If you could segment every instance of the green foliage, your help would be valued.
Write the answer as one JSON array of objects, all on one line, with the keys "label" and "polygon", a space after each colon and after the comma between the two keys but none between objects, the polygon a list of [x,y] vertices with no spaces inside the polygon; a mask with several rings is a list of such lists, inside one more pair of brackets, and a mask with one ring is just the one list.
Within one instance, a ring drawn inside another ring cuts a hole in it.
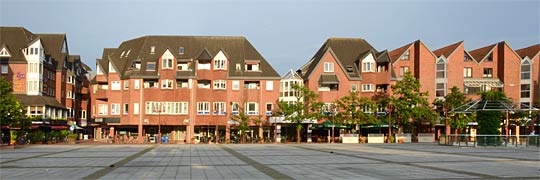
[{"label": "green foliage", "polygon": [[246,137],[246,131],[249,130],[249,126],[253,119],[248,116],[245,112],[245,108],[243,107],[239,107],[239,111],[238,115],[235,115],[231,116],[231,119],[239,123],[239,125],[238,127],[240,131],[241,135],[241,139],[242,143],[245,143]]},{"label": "green foliage", "polygon": [[400,82],[399,80],[395,85],[392,85],[392,91],[394,92],[394,96],[390,98],[390,103],[392,107],[393,114],[397,117],[397,122],[400,126],[409,127],[411,124],[408,119],[412,119],[416,121],[427,121],[434,122],[438,115],[431,109],[427,100],[428,92],[420,92],[420,88],[421,86],[418,80],[408,71]]},{"label": "green foliage", "polygon": [[26,128],[20,125],[27,125],[23,122],[19,122],[24,119],[23,107],[12,93],[13,91],[11,84],[2,77],[0,77],[0,104],[2,104],[0,107],[0,125],[4,125],[16,127]]},{"label": "green foliage", "polygon": [[345,96],[335,101],[338,108],[338,112],[335,117],[338,122],[342,124],[375,124],[377,120],[373,114],[365,113],[368,112],[375,112],[376,108],[375,102],[370,99],[366,97],[360,97],[360,92],[352,92],[347,96]]},{"label": "green foliage", "polygon": [[77,139],[78,138],[78,134],[72,133],[73,134],[68,134],[67,137],[69,139]]},{"label": "green foliage", "polygon": [[507,99],[505,93],[500,91],[489,91],[481,93],[481,99],[484,100],[489,100],[493,101],[500,100],[505,100]]},{"label": "green foliage", "polygon": [[[444,99],[437,99],[433,104],[438,107],[439,110],[445,110],[444,114],[466,103],[467,101],[465,95],[455,86],[451,88],[451,92],[450,93],[446,95]],[[452,128],[459,129],[463,129],[467,127],[467,124],[475,119],[475,114],[453,113],[449,114],[448,115],[449,120],[449,124]]]},{"label": "green foliage", "polygon": [[501,118],[503,114],[502,112],[496,111],[478,111],[477,113],[476,120],[478,123],[478,134],[483,135],[496,135],[500,134],[499,130],[500,126]]},{"label": "green foliage", "polygon": [[300,143],[301,140],[300,133],[302,129],[302,122],[306,120],[322,118],[322,114],[320,112],[323,103],[319,102],[316,100],[318,96],[316,93],[310,90],[306,87],[295,84],[293,84],[291,88],[299,93],[296,93],[296,103],[289,104],[286,102],[279,102],[278,107],[279,111],[276,114],[284,116],[286,121],[291,121],[296,126],[297,134],[297,143]]}]

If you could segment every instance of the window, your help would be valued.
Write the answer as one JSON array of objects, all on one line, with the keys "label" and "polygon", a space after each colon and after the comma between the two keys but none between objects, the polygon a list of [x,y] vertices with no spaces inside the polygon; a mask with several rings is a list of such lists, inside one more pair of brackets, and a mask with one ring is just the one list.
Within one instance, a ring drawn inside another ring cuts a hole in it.
[{"label": "window", "polygon": [[129,88],[129,80],[124,80],[124,90],[128,90]]},{"label": "window", "polygon": [[256,102],[248,102],[247,105],[247,114],[250,115],[258,115],[258,106]]},{"label": "window", "polygon": [[29,70],[27,70],[31,73],[39,73],[40,70],[37,68],[39,68],[39,64],[37,63],[29,63]]},{"label": "window", "polygon": [[161,60],[163,61],[162,65],[162,69],[173,69],[173,59],[168,59],[169,58]]},{"label": "window", "polygon": [[350,90],[351,92],[355,92],[359,89],[356,88],[358,88],[357,85],[358,84],[351,84],[351,88]]},{"label": "window", "polygon": [[444,97],[445,95],[445,83],[436,83],[436,97]]},{"label": "window", "polygon": [[212,88],[209,86],[211,86],[210,84],[210,80],[198,80],[197,85],[198,88],[204,89],[208,89]]},{"label": "window", "polygon": [[485,59],[485,61],[493,61],[493,56],[492,55],[494,54],[490,53]]},{"label": "window", "polygon": [[81,119],[87,119],[87,111],[86,110],[82,110],[81,113]]},{"label": "window", "polygon": [[121,81],[112,81],[111,84],[111,90],[120,90],[121,89],[120,86],[121,88],[120,82]]},{"label": "window", "polygon": [[444,61],[444,60],[441,59],[437,62],[436,67],[436,78],[445,78],[446,72],[446,65]]},{"label": "window", "polygon": [[241,71],[241,64],[238,64],[237,62],[236,67],[236,71]]},{"label": "window", "polygon": [[410,71],[408,66],[404,66],[400,67],[400,69],[399,76],[402,77],[406,74],[405,73]]},{"label": "window", "polygon": [[484,68],[483,75],[484,78],[492,78],[493,76],[493,69],[491,68]]},{"label": "window", "polygon": [[410,58],[410,50],[408,50],[399,58],[402,60],[409,60]]},{"label": "window", "polygon": [[468,62],[473,60],[472,59],[471,57],[470,59],[470,57],[465,51],[464,54],[464,61]]},{"label": "window", "polygon": [[260,67],[258,62],[249,62],[251,63],[246,63],[245,67],[246,71],[260,71]]},{"label": "window", "polygon": [[96,72],[97,70],[96,74],[99,75],[103,75],[103,71],[101,69],[99,65],[96,66]]},{"label": "window", "polygon": [[120,114],[120,104],[113,103],[112,105],[111,103],[111,115],[116,115]]},{"label": "window", "polygon": [[67,83],[69,83],[73,84],[74,82],[74,76],[68,76],[67,81]]},{"label": "window", "polygon": [[7,51],[7,49],[6,48],[2,48],[0,52],[0,56],[3,57],[9,57],[10,55]]},{"label": "window", "polygon": [[524,61],[521,66],[521,79],[524,80],[530,79],[531,73],[531,66],[529,61]]},{"label": "window", "polygon": [[173,87],[173,80],[171,80],[165,79],[167,80],[162,80],[162,87],[160,88],[165,89],[172,89]]},{"label": "window", "polygon": [[126,103],[125,102],[123,109],[123,114],[128,114],[129,112],[129,105]]},{"label": "window", "polygon": [[99,108],[98,114],[101,115],[107,115],[108,113],[108,105],[106,104],[99,104],[98,108]]},{"label": "window", "polygon": [[149,71],[155,71],[156,65],[156,63],[154,62],[149,62],[148,61],[146,70]]},{"label": "window", "polygon": [[339,89],[339,84],[323,84],[319,83],[318,90],[319,91],[338,91]]},{"label": "window", "polygon": [[238,80],[234,80],[233,82],[232,80],[232,89],[235,90],[239,90],[239,81]]},{"label": "window", "polygon": [[530,84],[522,84],[521,87],[521,98],[530,98],[530,94],[531,88]]},{"label": "window", "polygon": [[139,103],[134,103],[134,108],[133,106],[134,110],[135,111],[133,111],[135,115],[139,114]]},{"label": "window", "polygon": [[9,70],[8,64],[2,64],[1,67],[1,74],[8,74]]},{"label": "window", "polygon": [[238,114],[239,110],[239,103],[237,102],[232,102],[231,105],[231,110],[233,115],[236,114]]},{"label": "window", "polygon": [[208,102],[197,102],[197,114],[200,115],[206,115],[210,114],[210,103]]},{"label": "window", "polygon": [[260,85],[260,82],[258,81],[245,81],[244,84],[244,89],[259,89]]},{"label": "window", "polygon": [[224,115],[226,114],[225,103],[226,102],[214,102],[213,105],[213,114],[216,115]]},{"label": "window", "polygon": [[136,61],[132,62],[132,64],[130,68],[127,70],[135,70],[139,71],[141,67],[141,63],[140,60],[134,60]]},{"label": "window", "polygon": [[187,79],[183,79],[181,80],[177,80],[177,88],[188,88],[188,81]]},{"label": "window", "polygon": [[273,90],[273,81],[266,81],[266,90],[269,91]]},{"label": "window", "polygon": [[363,62],[362,65],[362,72],[374,72],[374,63],[370,62]]},{"label": "window", "polygon": [[71,91],[67,91],[67,98],[75,98],[73,96],[73,92]]},{"label": "window", "polygon": [[222,59],[215,59],[214,62],[214,69],[225,70],[226,70],[226,60]]},{"label": "window", "polygon": [[155,46],[151,46],[150,49],[150,54],[154,54],[155,52]]},{"label": "window", "polygon": [[[163,114],[187,114],[188,112],[188,103],[186,102],[157,102],[147,101],[146,104],[146,114],[152,114],[156,115]],[[138,114],[138,110],[134,110],[137,111],[133,114]],[[138,107],[138,104],[134,105],[136,107]]]},{"label": "window", "polygon": [[464,78],[472,78],[472,68],[470,67],[465,67],[464,70]]},{"label": "window", "polygon": [[183,48],[185,47],[179,47],[179,54],[184,54],[185,49]]},{"label": "window", "polygon": [[210,70],[211,64],[208,62],[209,63],[205,62],[199,62],[197,68],[199,70]]},{"label": "window", "polygon": [[134,80],[134,89],[139,89],[140,84],[139,86],[140,83],[140,80]]},{"label": "window", "polygon": [[191,70],[190,63],[186,62],[178,62],[177,65],[177,71],[189,71]]},{"label": "window", "polygon": [[362,92],[374,92],[374,89],[373,84],[362,84]]},{"label": "window", "polygon": [[213,89],[226,89],[226,80],[214,80],[213,85]]},{"label": "window", "polygon": [[324,65],[324,72],[334,72],[334,64],[331,62],[325,62]]},{"label": "window", "polygon": [[159,86],[159,82],[158,84],[157,80],[145,80],[144,83],[144,88],[158,88]]},{"label": "window", "polygon": [[273,105],[272,103],[266,103],[266,110],[265,114],[268,116],[271,116],[272,115]]}]

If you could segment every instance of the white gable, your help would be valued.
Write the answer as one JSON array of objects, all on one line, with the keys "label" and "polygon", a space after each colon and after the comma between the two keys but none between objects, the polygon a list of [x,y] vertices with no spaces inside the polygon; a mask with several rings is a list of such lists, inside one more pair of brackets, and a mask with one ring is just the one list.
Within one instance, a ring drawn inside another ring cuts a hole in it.
[{"label": "white gable", "polygon": [[163,54],[162,57],[162,59],[174,59],[174,56],[173,55],[169,50],[168,48]]},{"label": "white gable", "polygon": [[113,73],[116,72],[115,68],[113,67],[111,62],[109,62],[109,73]]},{"label": "white gable", "polygon": [[363,64],[364,62],[375,63],[375,60],[372,53],[371,53],[363,59],[362,60]]},{"label": "white gable", "polygon": [[0,51],[0,57],[11,57],[11,56],[7,48],[3,47]]},{"label": "white gable", "polygon": [[220,50],[214,58],[214,60],[227,60],[227,58],[224,53]]}]

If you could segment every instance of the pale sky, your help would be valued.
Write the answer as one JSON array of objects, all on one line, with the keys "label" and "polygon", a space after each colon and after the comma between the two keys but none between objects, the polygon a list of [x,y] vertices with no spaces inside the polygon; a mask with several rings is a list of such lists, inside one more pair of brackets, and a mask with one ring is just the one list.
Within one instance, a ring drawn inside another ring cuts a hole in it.
[{"label": "pale sky", "polygon": [[425,42],[432,51],[464,39],[466,49],[471,50],[502,41],[508,42],[512,48],[518,49],[540,43],[540,0],[495,1],[479,0],[446,0],[432,1],[422,0],[408,1],[386,0],[366,0],[362,1],[342,0],[289,1],[211,0],[170,1],[160,0],[110,1],[100,0],[86,1],[64,0],[0,0],[0,26],[22,26],[34,33],[67,33],[70,54],[79,54],[85,63],[95,69],[95,59],[101,56],[103,48],[118,47],[121,42],[146,35],[193,35],[216,36],[226,35],[245,36],[275,69],[282,75],[290,68],[295,70],[308,61],[328,37],[341,37],[364,38],[378,50],[392,50],[419,39]]}]

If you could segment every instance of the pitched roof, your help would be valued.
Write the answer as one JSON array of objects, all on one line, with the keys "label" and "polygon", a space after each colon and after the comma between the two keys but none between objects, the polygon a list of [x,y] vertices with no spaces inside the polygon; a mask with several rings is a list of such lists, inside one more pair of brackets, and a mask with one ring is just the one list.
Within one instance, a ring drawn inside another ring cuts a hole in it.
[{"label": "pitched roof", "polygon": [[32,33],[26,29],[22,27],[0,27],[0,45],[7,47],[11,55],[8,61],[15,62],[26,62],[26,58],[21,50],[28,47],[29,43],[30,43],[37,39],[38,36]]},{"label": "pitched roof", "polygon": [[45,53],[51,55],[52,58],[57,62],[57,66],[56,69],[59,70],[63,68],[64,61],[69,59],[68,58],[68,52],[66,48],[66,52],[62,52],[62,49],[64,45],[64,43],[66,39],[66,35],[64,34],[39,34],[39,37],[42,41],[45,51]]},{"label": "pitched roof", "polygon": [[[245,37],[229,36],[145,36],[123,42],[117,49],[106,49],[101,60],[103,66],[108,66],[109,59],[115,67],[118,73],[124,78],[131,76],[157,76],[157,71],[146,71],[146,64],[149,62],[157,62],[166,50],[170,51],[176,59],[201,60],[208,60],[215,56],[219,51],[223,51],[227,55],[229,62],[228,67],[228,73],[229,77],[261,77],[274,78],[279,79],[279,75],[251,44]],[[244,62],[247,60],[260,60],[260,72],[249,72],[244,70]],[[131,65],[135,60],[141,62],[141,67],[139,71],[130,70]],[[240,72],[235,70],[235,64],[242,64]],[[151,46],[155,51],[151,54]],[[180,53],[180,48],[183,48],[183,53]],[[190,75],[194,75],[194,70]]]},{"label": "pitched roof", "polygon": [[387,50],[386,50],[379,52],[377,55],[377,62],[380,63],[387,63],[391,62],[389,54]]},{"label": "pitched roof", "polygon": [[443,56],[447,58],[462,44],[463,44],[463,41],[459,41],[459,42],[443,47],[432,52],[438,57],[439,57]]},{"label": "pitched roof", "polygon": [[24,94],[14,94],[14,96],[18,99],[20,103],[26,106],[49,106],[61,108],[67,108],[59,102],[55,98],[47,96],[31,96]]},{"label": "pitched roof", "polygon": [[537,45],[534,45],[520,49],[516,50],[516,54],[517,52],[521,57],[522,58],[529,57],[531,59],[538,55],[540,52],[540,44],[535,44]]},{"label": "pitched roof", "polygon": [[[335,55],[339,65],[341,65],[345,72],[345,68],[351,66],[356,67],[359,60],[362,56],[372,52],[376,55],[380,53],[366,41],[360,38],[329,38],[321,47],[309,62],[300,69],[304,79],[308,78],[315,68],[326,52],[331,51]],[[360,74],[357,68],[352,68],[350,73],[346,73],[349,78],[361,78]]]},{"label": "pitched roof", "polygon": [[392,62],[394,62],[398,60],[406,51],[410,49],[414,43],[410,43],[403,46],[393,50],[389,52],[389,55]]},{"label": "pitched roof", "polygon": [[469,53],[472,57],[474,59],[478,62],[482,61],[488,54],[490,52],[495,48],[497,44],[493,44],[475,50],[469,51]]}]

